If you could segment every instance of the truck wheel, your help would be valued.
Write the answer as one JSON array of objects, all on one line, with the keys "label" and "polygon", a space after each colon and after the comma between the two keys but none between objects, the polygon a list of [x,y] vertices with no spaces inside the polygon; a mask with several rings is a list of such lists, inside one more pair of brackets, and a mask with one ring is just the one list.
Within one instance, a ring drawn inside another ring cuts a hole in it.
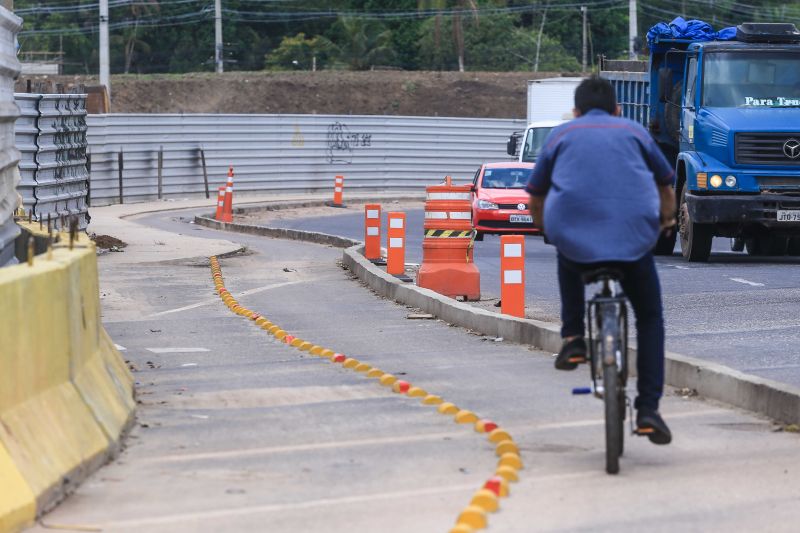
[{"label": "truck wheel", "polygon": [[786,254],[789,243],[789,239],[785,236],[781,236],[765,234],[760,236],[753,237],[746,240],[747,253],[752,256],[782,256]]},{"label": "truck wheel", "polygon": [[474,240],[477,241],[483,241],[484,239],[484,233],[476,230]]},{"label": "truck wheel", "polygon": [[692,222],[689,217],[688,208],[686,201],[686,186],[684,185],[681,192],[678,223],[679,228],[682,256],[691,262],[705,262],[709,259],[713,238],[713,227],[708,224],[700,224]]},{"label": "truck wheel", "polygon": [[800,256],[800,237],[790,237],[787,250],[787,255],[794,256]]},{"label": "truck wheel", "polygon": [[730,238],[730,243],[731,251],[738,252],[742,252],[745,247],[745,239],[741,237]]},{"label": "truck wheel", "polygon": [[671,256],[674,250],[676,242],[677,234],[676,230],[674,228],[666,234],[662,232],[653,251],[654,255],[667,256]]}]

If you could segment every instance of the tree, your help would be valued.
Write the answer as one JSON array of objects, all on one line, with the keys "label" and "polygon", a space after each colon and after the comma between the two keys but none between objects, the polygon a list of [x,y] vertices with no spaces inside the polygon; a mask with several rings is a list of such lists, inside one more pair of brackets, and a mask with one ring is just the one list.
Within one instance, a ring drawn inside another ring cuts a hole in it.
[{"label": "tree", "polygon": [[274,70],[292,70],[299,68],[306,70],[310,70],[315,61],[318,68],[324,68],[326,62],[335,48],[329,40],[320,35],[308,40],[303,32],[291,37],[283,37],[279,46],[266,56],[265,67]]},{"label": "tree", "polygon": [[340,17],[331,32],[336,36],[330,40],[332,52],[338,64],[353,70],[366,70],[375,65],[391,63],[397,57],[392,45],[392,33],[384,25],[374,21],[351,17]]},{"label": "tree", "polygon": [[[452,31],[458,63],[458,68],[460,72],[464,72],[465,68],[465,43],[463,21],[463,15],[465,11],[471,11],[474,19],[477,23],[478,19],[477,11],[478,7],[475,0],[419,0],[419,10],[440,10],[453,9],[454,12],[451,17],[450,24]],[[441,33],[442,15],[437,13],[434,17],[434,41],[437,48],[441,45],[440,35]]]}]

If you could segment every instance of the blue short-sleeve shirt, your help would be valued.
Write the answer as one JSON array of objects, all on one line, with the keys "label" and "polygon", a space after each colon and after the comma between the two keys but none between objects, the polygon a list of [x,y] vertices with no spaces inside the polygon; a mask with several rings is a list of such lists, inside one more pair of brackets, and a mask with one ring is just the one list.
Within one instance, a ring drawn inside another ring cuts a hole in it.
[{"label": "blue short-sleeve shirt", "polygon": [[595,109],[580,117],[557,127],[551,132],[535,165],[527,190],[533,196],[546,196],[544,208],[544,227],[548,238],[566,258],[579,263],[638,260],[653,248],[658,238],[660,221],[658,185],[672,185],[674,180],[674,171],[649,133],[638,123]]}]

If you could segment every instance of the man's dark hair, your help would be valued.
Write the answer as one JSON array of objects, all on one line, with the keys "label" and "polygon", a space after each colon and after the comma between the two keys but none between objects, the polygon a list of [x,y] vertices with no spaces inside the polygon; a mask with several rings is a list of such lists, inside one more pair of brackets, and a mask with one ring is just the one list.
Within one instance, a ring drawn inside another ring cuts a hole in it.
[{"label": "man's dark hair", "polygon": [[574,98],[575,106],[580,112],[582,116],[593,109],[599,109],[613,115],[617,106],[615,90],[611,83],[606,80],[595,76],[593,76],[582,81],[576,89]]}]

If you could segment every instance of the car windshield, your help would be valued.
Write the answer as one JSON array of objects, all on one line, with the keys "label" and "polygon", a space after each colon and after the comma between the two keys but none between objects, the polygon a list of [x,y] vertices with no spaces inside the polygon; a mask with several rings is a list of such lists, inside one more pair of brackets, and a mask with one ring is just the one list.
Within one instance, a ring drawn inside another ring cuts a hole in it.
[{"label": "car windshield", "polygon": [[542,150],[546,139],[553,128],[551,127],[536,127],[528,130],[523,148],[522,161],[525,162],[535,162]]},{"label": "car windshield", "polygon": [[481,184],[482,188],[503,189],[520,189],[526,186],[532,174],[532,169],[528,168],[487,168],[484,172]]},{"label": "car windshield", "polygon": [[710,52],[705,57],[703,88],[703,105],[711,107],[800,107],[800,53],[788,52]]}]

